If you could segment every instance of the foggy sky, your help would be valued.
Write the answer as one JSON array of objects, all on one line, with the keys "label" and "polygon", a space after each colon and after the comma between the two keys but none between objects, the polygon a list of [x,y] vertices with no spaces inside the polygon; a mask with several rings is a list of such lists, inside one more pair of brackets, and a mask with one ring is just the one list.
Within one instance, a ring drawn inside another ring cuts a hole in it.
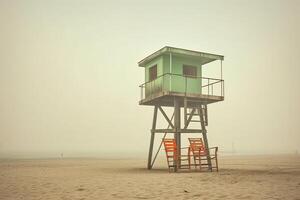
[{"label": "foggy sky", "polygon": [[[58,156],[62,151],[66,156],[123,155],[146,155],[148,150],[153,107],[138,106],[140,92],[138,85],[144,82],[144,70],[136,65],[138,61],[166,45],[224,55],[223,72],[225,83],[225,102],[209,105],[209,123],[208,130],[209,144],[219,146],[221,151],[230,152],[233,148],[240,153],[293,153],[300,150],[300,122],[299,118],[300,108],[300,64],[300,1],[173,1],[142,1],[138,0],[120,1],[113,0],[101,1],[59,0],[39,1],[20,1],[0,0],[0,157]],[[204,75],[220,78],[218,63],[204,67]],[[167,125],[161,120],[158,124],[163,127]],[[163,137],[158,135],[157,142]]]}]

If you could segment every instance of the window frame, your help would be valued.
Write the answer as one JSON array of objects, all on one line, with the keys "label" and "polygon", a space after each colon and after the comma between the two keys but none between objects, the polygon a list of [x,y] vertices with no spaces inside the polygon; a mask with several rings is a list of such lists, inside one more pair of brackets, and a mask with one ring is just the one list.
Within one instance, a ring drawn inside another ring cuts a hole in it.
[{"label": "window frame", "polygon": [[[157,64],[154,65],[149,68],[149,82],[154,80],[157,79]],[[154,70],[155,69],[155,71],[151,71]]]},{"label": "window frame", "polygon": [[[183,64],[182,71],[183,76],[185,76],[191,78],[197,78],[198,69],[197,66]],[[188,72],[190,71],[186,69],[188,68],[192,69],[191,72],[193,73],[185,73]],[[192,74],[195,73],[195,75]]]}]

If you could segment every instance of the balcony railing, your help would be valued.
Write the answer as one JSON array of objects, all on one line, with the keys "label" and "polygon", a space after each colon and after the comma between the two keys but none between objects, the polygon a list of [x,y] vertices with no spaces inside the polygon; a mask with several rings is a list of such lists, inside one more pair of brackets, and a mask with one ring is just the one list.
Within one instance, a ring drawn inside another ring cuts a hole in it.
[{"label": "balcony railing", "polygon": [[220,79],[211,78],[203,77],[198,77],[186,76],[178,74],[165,73],[165,74],[159,76],[155,79],[144,83],[139,86],[141,90],[141,100],[151,97],[155,96],[160,93],[165,92],[183,93],[186,95],[198,95],[217,96],[224,97],[224,80]]}]

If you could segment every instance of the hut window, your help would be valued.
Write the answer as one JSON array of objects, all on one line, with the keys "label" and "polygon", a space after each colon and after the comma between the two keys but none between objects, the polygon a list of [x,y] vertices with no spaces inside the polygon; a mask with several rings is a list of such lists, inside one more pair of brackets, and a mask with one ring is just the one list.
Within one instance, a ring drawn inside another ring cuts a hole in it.
[{"label": "hut window", "polygon": [[193,77],[197,77],[197,67],[193,66],[185,65],[183,65],[183,75],[186,76]]},{"label": "hut window", "polygon": [[157,65],[152,66],[149,70],[149,81],[155,80],[157,77]]}]

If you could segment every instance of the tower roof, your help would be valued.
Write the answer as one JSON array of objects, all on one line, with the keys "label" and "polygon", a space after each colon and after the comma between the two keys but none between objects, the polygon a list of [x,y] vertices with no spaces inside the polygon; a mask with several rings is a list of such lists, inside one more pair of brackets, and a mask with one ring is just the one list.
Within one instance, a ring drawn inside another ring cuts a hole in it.
[{"label": "tower roof", "polygon": [[141,67],[145,67],[148,62],[161,55],[167,54],[178,55],[196,58],[200,60],[201,64],[203,65],[216,60],[224,60],[224,56],[222,55],[220,55],[208,53],[197,51],[190,50],[172,47],[166,46],[161,49],[148,56],[142,60],[138,62],[138,65]]}]

